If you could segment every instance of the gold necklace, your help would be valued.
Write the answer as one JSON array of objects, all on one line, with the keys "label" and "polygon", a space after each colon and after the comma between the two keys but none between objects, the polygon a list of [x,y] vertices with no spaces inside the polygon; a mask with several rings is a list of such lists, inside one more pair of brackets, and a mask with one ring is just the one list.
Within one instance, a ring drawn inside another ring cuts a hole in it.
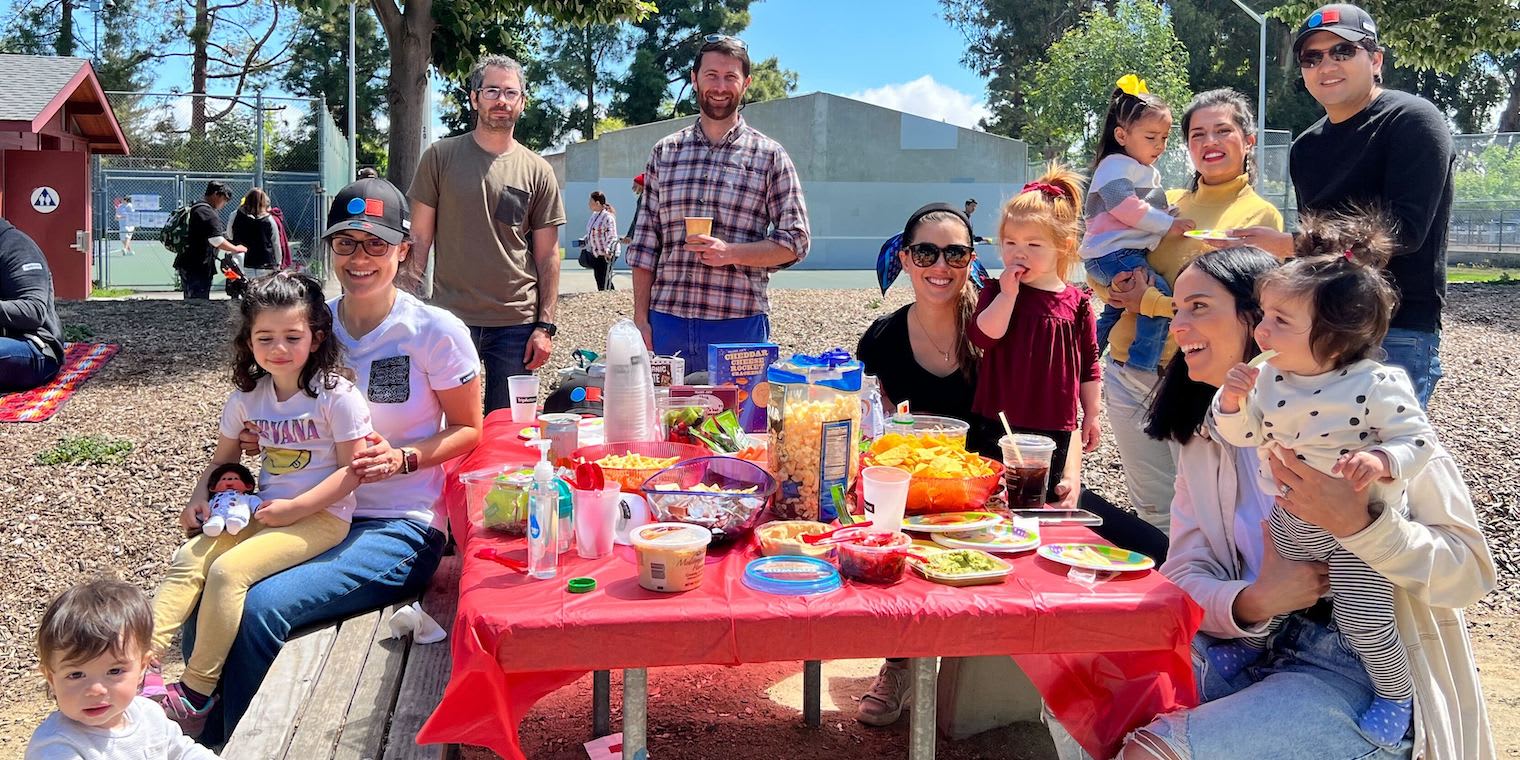
[{"label": "gold necklace", "polygon": [[935,351],[939,353],[947,364],[952,361],[952,356],[950,352],[943,349],[934,339],[919,316],[915,305],[910,311],[919,325],[921,332],[926,340],[930,342]]}]

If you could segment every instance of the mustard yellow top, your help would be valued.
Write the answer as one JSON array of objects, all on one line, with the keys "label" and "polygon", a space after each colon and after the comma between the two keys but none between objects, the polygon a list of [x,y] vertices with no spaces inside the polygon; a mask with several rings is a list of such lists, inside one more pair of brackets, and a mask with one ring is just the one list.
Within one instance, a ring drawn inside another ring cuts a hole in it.
[{"label": "mustard yellow top", "polygon": [[[1195,191],[1173,190],[1167,193],[1168,202],[1179,209],[1178,218],[1193,220],[1196,229],[1230,229],[1261,225],[1283,230],[1283,218],[1278,210],[1254,191],[1247,175],[1243,174],[1232,181],[1218,185],[1200,184]],[[1177,236],[1165,237],[1147,257],[1149,265],[1171,285],[1185,264],[1213,248],[1200,240]],[[1112,358],[1121,362],[1127,361],[1128,350],[1135,333],[1135,314],[1125,311],[1111,330],[1109,337],[1109,351]],[[1141,313],[1147,316],[1170,318],[1174,313],[1171,298],[1151,287],[1142,299]],[[1169,334],[1161,355],[1163,367],[1176,352],[1176,345]],[[1089,284],[1099,296],[1106,299],[1108,292],[1107,288],[1089,280]]]}]

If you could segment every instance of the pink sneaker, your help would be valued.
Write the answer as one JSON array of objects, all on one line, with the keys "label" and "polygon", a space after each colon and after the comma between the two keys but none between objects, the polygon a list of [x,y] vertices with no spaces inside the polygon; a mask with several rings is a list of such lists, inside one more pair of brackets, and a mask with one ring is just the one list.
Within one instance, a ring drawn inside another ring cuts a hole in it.
[{"label": "pink sneaker", "polygon": [[205,728],[208,716],[216,701],[214,696],[208,699],[201,708],[196,709],[181,683],[175,683],[166,687],[167,694],[161,703],[168,718],[179,725],[184,734],[191,739],[198,738]]},{"label": "pink sneaker", "polygon": [[161,665],[156,663],[151,665],[146,673],[140,690],[139,695],[162,704],[167,695],[167,691],[163,677]]}]

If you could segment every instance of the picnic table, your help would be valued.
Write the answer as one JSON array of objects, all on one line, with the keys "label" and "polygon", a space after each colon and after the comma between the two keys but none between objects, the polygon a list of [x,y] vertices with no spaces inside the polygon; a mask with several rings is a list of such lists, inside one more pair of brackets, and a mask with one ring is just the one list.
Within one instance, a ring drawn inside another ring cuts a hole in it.
[{"label": "picnic table", "polygon": [[[573,552],[561,555],[557,580],[533,580],[474,555],[486,547],[523,560],[526,542],[483,529],[464,499],[464,491],[452,477],[445,499],[463,560],[452,646],[452,674],[443,699],[418,736],[419,743],[444,742],[485,746],[508,758],[520,759],[517,725],[536,701],[590,671],[624,670],[624,758],[644,749],[644,686],[647,667],[880,657],[910,657],[916,690],[909,749],[915,759],[932,757],[934,742],[934,657],[1010,654],[1038,688],[1054,716],[1095,756],[1113,756],[1126,733],[1165,711],[1197,704],[1189,648],[1202,614],[1187,595],[1156,572],[1128,573],[1088,587],[1069,580],[1066,567],[1026,553],[1013,558],[1014,574],[1003,584],[968,588],[946,587],[912,576],[888,588],[849,583],[840,591],[813,597],[776,596],[752,590],[740,582],[745,564],[757,554],[748,541],[709,553],[702,587],[682,594],[649,593],[637,584],[638,564],[629,546],[599,560],[583,560]],[[499,464],[531,462],[537,456],[519,443],[504,409],[488,417],[481,446],[456,469],[465,472]],[[1096,541],[1087,529],[1045,527],[1045,541]],[[597,579],[596,591],[570,595],[564,580],[579,575]]]}]

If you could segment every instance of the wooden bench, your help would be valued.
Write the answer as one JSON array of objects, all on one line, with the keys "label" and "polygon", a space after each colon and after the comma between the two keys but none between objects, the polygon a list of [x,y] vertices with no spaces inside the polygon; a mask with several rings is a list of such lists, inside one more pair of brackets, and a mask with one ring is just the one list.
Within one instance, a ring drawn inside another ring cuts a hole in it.
[{"label": "wooden bench", "polygon": [[[443,745],[418,746],[413,739],[439,702],[450,675],[450,641],[419,646],[410,637],[392,640],[386,622],[400,605],[394,605],[294,637],[283,647],[251,705],[220,755],[225,760],[412,760],[453,758],[457,748]],[[446,631],[451,629],[456,608],[460,558],[456,555],[444,558],[422,600],[423,607]]]}]

